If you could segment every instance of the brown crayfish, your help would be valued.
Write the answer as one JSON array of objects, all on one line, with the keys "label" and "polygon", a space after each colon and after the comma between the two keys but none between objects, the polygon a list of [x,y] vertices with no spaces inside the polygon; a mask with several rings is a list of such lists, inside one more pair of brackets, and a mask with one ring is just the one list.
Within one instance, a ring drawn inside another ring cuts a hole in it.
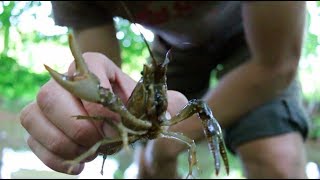
[{"label": "brown crayfish", "polygon": [[[170,119],[166,117],[167,103],[167,95],[166,72],[171,50],[167,52],[165,60],[160,64],[153,57],[148,44],[142,36],[149,50],[152,60],[151,62],[144,65],[141,78],[134,89],[126,105],[121,100],[118,96],[109,90],[100,86],[100,82],[96,76],[88,70],[81,53],[74,40],[71,34],[69,36],[69,45],[76,64],[76,73],[71,77],[59,73],[45,65],[45,67],[56,82],[75,96],[81,99],[91,102],[100,104],[121,116],[121,121],[112,123],[111,125],[117,129],[122,136],[115,139],[104,139],[98,142],[86,152],[74,160],[68,163],[76,164],[93,154],[103,145],[112,146],[116,144],[121,147],[126,148],[131,144],[139,140],[150,140],[161,137],[176,139],[186,144],[189,148],[189,172],[187,178],[192,175],[192,169],[197,164],[196,153],[196,146],[193,140],[179,133],[166,131],[164,127],[172,126],[184,120],[197,113],[202,122],[204,132],[208,142],[209,148],[213,154],[216,174],[218,175],[220,168],[220,154],[225,165],[227,174],[229,173],[229,165],[225,146],[221,129],[219,124],[212,114],[211,110],[204,101],[196,99],[190,100],[186,106],[177,114]],[[74,116],[79,119],[102,120],[110,124],[110,122],[102,117],[92,117]]]}]

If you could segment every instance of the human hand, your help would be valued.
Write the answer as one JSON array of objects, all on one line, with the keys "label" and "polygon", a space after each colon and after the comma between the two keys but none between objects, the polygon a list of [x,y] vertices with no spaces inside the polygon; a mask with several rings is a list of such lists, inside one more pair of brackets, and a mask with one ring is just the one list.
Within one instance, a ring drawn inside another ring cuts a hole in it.
[{"label": "human hand", "polygon": [[[43,163],[53,170],[64,173],[68,173],[69,165],[65,164],[65,160],[72,160],[79,156],[104,137],[113,137],[118,136],[117,132],[105,123],[96,121],[84,120],[75,120],[74,115],[91,116],[102,116],[115,121],[119,120],[119,116],[98,104],[83,101],[75,97],[51,79],[46,84],[42,86],[37,96],[36,101],[29,104],[21,111],[20,118],[22,126],[27,130],[30,135],[27,142],[30,148]],[[127,101],[136,83],[136,82],[123,72],[110,60],[101,54],[97,53],[84,53],[83,55],[90,71],[94,73],[100,80],[101,84],[104,88],[109,88],[122,99],[123,103]],[[79,174],[84,169],[84,163],[93,160],[97,155],[97,153],[73,168],[71,174]],[[74,64],[72,64],[68,71],[69,76],[75,72]],[[120,149],[116,148],[108,152],[110,154],[114,153]],[[104,153],[109,149],[104,149]]]}]

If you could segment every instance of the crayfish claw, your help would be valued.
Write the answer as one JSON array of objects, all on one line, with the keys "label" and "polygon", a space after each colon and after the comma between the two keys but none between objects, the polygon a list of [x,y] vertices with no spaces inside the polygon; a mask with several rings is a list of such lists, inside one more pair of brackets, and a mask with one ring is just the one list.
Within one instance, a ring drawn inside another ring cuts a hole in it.
[{"label": "crayfish claw", "polygon": [[84,61],[84,60],[80,51],[76,46],[71,34],[69,36],[69,43],[71,51],[75,59],[76,72],[75,74],[71,76],[63,75],[52,69],[48,66],[44,65],[47,70],[53,78],[59,84],[64,88],[77,97],[84,100],[92,102],[99,102],[100,100],[100,82],[97,76],[96,76],[88,70],[88,68]]},{"label": "crayfish claw", "polygon": [[209,142],[209,147],[211,150],[213,154],[215,165],[215,174],[218,175],[219,175],[220,170],[221,166],[220,160],[221,158],[225,166],[226,174],[229,175],[229,165],[228,160],[225,143],[224,144],[223,138],[222,138],[220,133],[219,133],[212,137],[212,140],[210,144]]},{"label": "crayfish claw", "polygon": [[220,170],[221,165],[220,162],[220,151],[219,142],[217,137],[214,137],[213,140],[212,144],[210,144],[214,146],[211,146],[212,151],[214,159],[215,174],[218,175]]},{"label": "crayfish claw", "polygon": [[69,46],[72,54],[75,59],[76,73],[79,74],[88,74],[89,72],[88,68],[85,63],[84,59],[80,50],[76,44],[75,42],[72,34],[69,34],[68,37]]},{"label": "crayfish claw", "polygon": [[227,155],[226,147],[224,142],[221,136],[219,139],[219,141],[220,153],[224,164],[225,166],[226,174],[229,175],[229,163]]},{"label": "crayfish claw", "polygon": [[67,76],[59,73],[48,66],[44,65],[47,70],[50,74],[53,79],[64,88],[77,97],[84,100],[92,102],[99,102],[100,100],[100,96],[99,91],[100,83],[97,77],[93,74],[92,73],[84,75],[81,79],[76,77],[77,76]]},{"label": "crayfish claw", "polygon": [[221,158],[225,166],[226,174],[229,175],[229,164],[227,155],[226,148],[222,135],[221,131],[219,129],[219,133],[214,134],[210,139],[209,142],[209,147],[211,150],[213,154],[215,165],[214,163],[215,170],[215,174],[218,175],[219,175],[220,170],[221,166],[220,160]]}]

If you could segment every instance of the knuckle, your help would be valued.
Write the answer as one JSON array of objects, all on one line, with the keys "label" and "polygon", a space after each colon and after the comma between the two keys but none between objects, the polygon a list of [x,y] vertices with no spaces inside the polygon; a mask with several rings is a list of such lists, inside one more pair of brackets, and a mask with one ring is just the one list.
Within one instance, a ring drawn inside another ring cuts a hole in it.
[{"label": "knuckle", "polygon": [[54,98],[51,97],[54,97],[51,92],[50,87],[46,85],[44,85],[40,90],[38,94],[36,99],[40,109],[46,114],[53,110]]},{"label": "knuckle", "polygon": [[68,147],[68,143],[69,143],[65,138],[61,138],[61,137],[59,138],[52,138],[52,140],[50,141],[48,141],[48,145],[47,145],[49,150],[54,153],[56,154],[63,153],[65,148]]},{"label": "knuckle", "polygon": [[[113,61],[103,54],[98,52],[84,52],[83,55],[84,59],[87,64],[89,68],[89,69],[93,66],[97,66],[98,63],[100,69],[101,68],[107,69],[112,72],[115,70],[113,69],[118,67],[113,63]],[[93,62],[95,63],[92,63]]]},{"label": "knuckle", "polygon": [[91,103],[83,102],[84,107],[87,113],[91,116],[107,116],[111,113],[105,109],[101,104]]},{"label": "knuckle", "polygon": [[33,146],[33,142],[31,141],[33,141],[32,137],[28,137],[27,142],[27,144],[34,153]]},{"label": "knuckle", "polygon": [[86,143],[88,141],[88,137],[94,137],[91,134],[90,130],[91,129],[86,126],[82,124],[77,125],[79,126],[74,127],[72,136],[74,141],[75,141],[81,144]]},{"label": "knuckle", "polygon": [[83,103],[85,110],[89,113],[87,114],[94,115],[98,115],[99,112],[101,108],[100,109],[99,104],[92,103],[88,102],[83,102]]},{"label": "knuckle", "polygon": [[33,114],[34,107],[36,106],[35,102],[33,102],[31,103],[25,107],[24,107],[20,113],[20,121],[21,125],[27,129],[28,128],[31,121],[31,114]]},{"label": "knuckle", "polygon": [[104,54],[97,52],[87,52],[83,53],[83,56],[85,60],[86,61],[90,59],[94,59],[92,58],[97,59],[103,59],[103,60],[107,58]]}]

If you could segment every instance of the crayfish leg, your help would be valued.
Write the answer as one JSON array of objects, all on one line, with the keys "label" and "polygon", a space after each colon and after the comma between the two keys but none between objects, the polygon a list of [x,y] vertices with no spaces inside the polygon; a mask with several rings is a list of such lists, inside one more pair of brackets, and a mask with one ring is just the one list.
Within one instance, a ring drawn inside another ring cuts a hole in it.
[{"label": "crayfish leg", "polygon": [[116,138],[118,139],[104,139],[99,141],[89,149],[89,150],[82,154],[80,156],[73,160],[69,160],[65,161],[65,164],[71,165],[68,170],[68,172],[70,175],[72,171],[74,166],[80,163],[84,160],[92,155],[94,155],[97,151],[102,145],[106,145],[114,143],[121,142],[122,139],[120,138]]},{"label": "crayfish leg", "polygon": [[169,120],[162,123],[161,126],[170,126],[178,123],[192,116],[193,114],[198,113],[199,118],[200,118],[203,126],[204,132],[208,142],[209,148],[213,155],[215,163],[215,167],[216,175],[220,174],[219,173],[220,167],[220,154],[226,169],[226,173],[229,174],[229,166],[228,159],[226,151],[225,143],[224,142],[221,128],[218,122],[214,117],[211,110],[205,102],[201,100],[194,99],[189,101],[187,105],[177,114]]},{"label": "crayfish leg", "polygon": [[73,115],[75,116],[71,116],[74,117],[78,120],[82,120],[85,119],[90,120],[101,121],[106,120],[108,119],[102,116],[89,116],[77,115]]},{"label": "crayfish leg", "polygon": [[196,146],[195,141],[187,137],[180,133],[164,131],[162,131],[160,135],[160,137],[168,138],[173,139],[180,141],[184,143],[188,146],[189,146],[189,151],[188,149],[189,154],[188,158],[189,170],[188,174],[186,177],[187,180],[190,176],[193,177],[192,173],[193,171],[193,167],[196,166],[198,171],[200,170],[196,156]]},{"label": "crayfish leg", "polygon": [[103,175],[103,170],[104,166],[107,156],[106,154],[103,154],[103,160],[101,169],[100,174]]},{"label": "crayfish leg", "polygon": [[110,120],[107,118],[100,116],[89,116],[75,115],[77,116],[72,116],[75,117],[77,119],[83,119],[99,121],[103,121],[107,123],[111,126],[118,129],[116,130],[120,131],[119,132],[122,138],[123,144],[123,148],[127,151],[129,151],[128,140],[128,133],[135,135],[142,135],[148,132],[146,131],[138,131],[132,130],[124,126],[125,125],[121,122],[114,122]]},{"label": "crayfish leg", "polygon": [[118,129],[119,132],[121,136],[123,144],[123,147],[128,153],[129,151],[128,134],[131,133],[129,134],[137,135],[139,136],[144,134],[148,132],[146,131],[135,131],[128,128],[124,126],[122,122],[119,122],[115,124]]}]

